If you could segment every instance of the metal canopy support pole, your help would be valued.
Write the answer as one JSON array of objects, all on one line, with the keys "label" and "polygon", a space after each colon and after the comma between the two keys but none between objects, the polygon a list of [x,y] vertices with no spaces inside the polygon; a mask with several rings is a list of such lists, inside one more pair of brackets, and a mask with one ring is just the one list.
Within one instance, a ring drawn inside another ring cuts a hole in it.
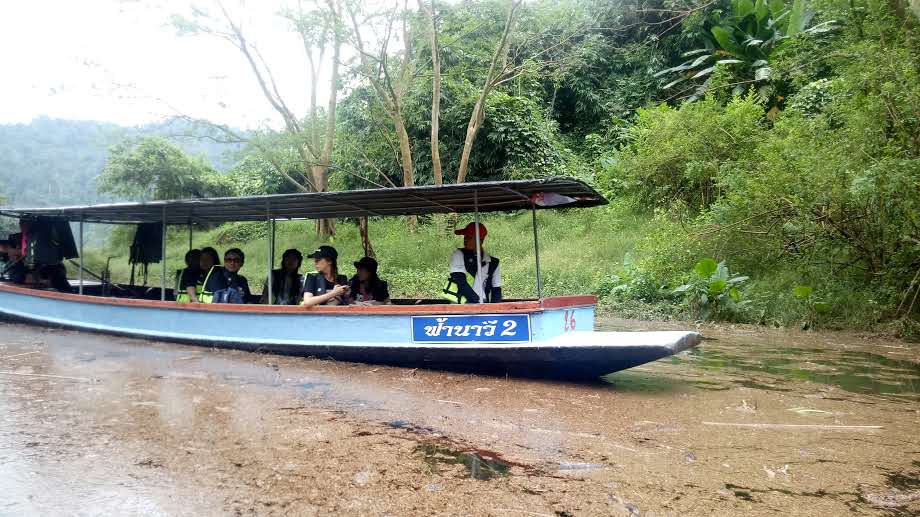
[{"label": "metal canopy support pole", "polygon": [[[475,222],[475,238],[476,246],[477,268],[477,272],[475,281],[479,283],[482,277],[481,273],[482,263],[482,255],[480,235],[480,216],[478,208],[478,191],[474,190],[473,195],[474,200]],[[480,296],[479,303],[485,303],[484,296]],[[475,289],[475,286],[471,286]]]},{"label": "metal canopy support pole", "polygon": [[84,217],[81,215],[79,226],[79,286],[78,293],[83,296],[84,286],[84,258],[83,254],[84,250]]},{"label": "metal canopy support pole", "polygon": [[188,222],[188,248],[189,252],[193,247],[193,230],[191,218]]},{"label": "metal canopy support pole", "polygon": [[166,301],[166,280],[167,276],[166,271],[166,247],[167,231],[166,206],[164,206],[162,213],[162,234],[161,257],[161,301]]},{"label": "metal canopy support pole", "polygon": [[536,272],[535,270],[537,294],[538,300],[542,300],[543,296],[539,249],[536,206],[534,202],[532,204],[532,220],[534,243],[535,256]]},{"label": "metal canopy support pole", "polygon": [[266,204],[267,219],[270,229],[268,237],[268,251],[267,255],[268,259],[267,282],[266,282],[268,297],[268,304],[273,305],[273,299],[272,272],[274,261],[274,256],[275,225],[274,221],[271,217],[271,213],[270,204]]}]

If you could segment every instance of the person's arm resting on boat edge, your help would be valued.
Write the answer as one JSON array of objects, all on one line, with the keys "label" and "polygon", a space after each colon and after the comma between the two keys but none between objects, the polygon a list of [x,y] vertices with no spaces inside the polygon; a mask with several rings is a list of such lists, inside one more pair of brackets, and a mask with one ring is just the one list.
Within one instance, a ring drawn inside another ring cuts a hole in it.
[{"label": "person's arm resting on boat edge", "polygon": [[188,294],[190,303],[200,303],[200,302],[197,296],[197,291],[195,286],[190,286],[186,288],[186,293]]}]

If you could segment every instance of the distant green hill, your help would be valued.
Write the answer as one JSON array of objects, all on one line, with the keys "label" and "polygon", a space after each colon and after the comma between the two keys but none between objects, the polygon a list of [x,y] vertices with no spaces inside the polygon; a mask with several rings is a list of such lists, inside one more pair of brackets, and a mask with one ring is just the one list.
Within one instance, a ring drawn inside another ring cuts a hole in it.
[{"label": "distant green hill", "polygon": [[196,134],[195,128],[186,123],[177,121],[134,127],[125,127],[109,123],[90,121],[64,120],[40,117],[27,124],[0,124],[0,194],[8,205],[43,206],[90,203],[109,200],[97,194],[96,177],[100,174],[108,155],[108,148],[125,138],[143,135],[160,135],[180,145],[188,154],[204,156],[216,169],[226,170],[234,165],[239,146],[219,143],[203,138],[190,138],[182,135]]}]

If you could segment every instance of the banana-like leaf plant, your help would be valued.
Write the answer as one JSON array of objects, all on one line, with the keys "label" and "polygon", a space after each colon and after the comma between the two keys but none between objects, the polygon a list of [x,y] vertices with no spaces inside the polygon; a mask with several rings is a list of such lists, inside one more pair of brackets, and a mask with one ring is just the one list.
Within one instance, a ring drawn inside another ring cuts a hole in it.
[{"label": "banana-like leaf plant", "polygon": [[782,0],[730,0],[730,8],[716,10],[711,13],[705,24],[707,28],[705,46],[682,54],[686,61],[678,65],[656,72],[655,77],[669,76],[673,79],[662,87],[666,90],[679,85],[695,85],[689,100],[694,100],[704,95],[709,88],[712,74],[718,65],[730,67],[739,84],[735,85],[734,93],[741,93],[751,85],[756,86],[762,98],[766,101],[770,94],[769,84],[774,74],[770,66],[771,55],[785,41],[800,34],[813,34],[825,32],[834,29],[835,21],[829,21],[811,26],[813,13],[806,4],[806,0],[796,0],[789,6]]}]

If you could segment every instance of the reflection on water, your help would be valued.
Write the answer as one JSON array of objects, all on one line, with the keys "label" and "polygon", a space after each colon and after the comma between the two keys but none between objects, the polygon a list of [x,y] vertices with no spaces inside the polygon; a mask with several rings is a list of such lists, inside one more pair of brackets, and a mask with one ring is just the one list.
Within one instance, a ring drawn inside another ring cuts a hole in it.
[{"label": "reflection on water", "polygon": [[470,478],[478,480],[487,480],[497,477],[502,477],[507,475],[512,464],[501,459],[497,454],[486,451],[459,451],[440,445],[432,443],[423,443],[416,447],[415,453],[421,456],[433,473],[437,473],[439,464],[455,465],[459,464],[465,466]]},{"label": "reflection on water", "polygon": [[[807,381],[834,386],[852,393],[895,395],[914,397],[920,393],[920,363],[899,360],[868,352],[825,349],[807,349],[791,347],[766,347],[761,344],[755,347],[745,347],[733,346],[729,352],[724,343],[716,345],[707,343],[702,346],[671,358],[671,364],[690,364],[702,370],[740,376],[729,381],[734,384],[751,388],[772,391],[789,391],[782,384],[789,381]],[[751,372],[763,373],[778,377],[775,382],[765,382],[761,379],[751,379]],[[720,384],[707,381],[692,381],[700,389],[721,389]]]}]

